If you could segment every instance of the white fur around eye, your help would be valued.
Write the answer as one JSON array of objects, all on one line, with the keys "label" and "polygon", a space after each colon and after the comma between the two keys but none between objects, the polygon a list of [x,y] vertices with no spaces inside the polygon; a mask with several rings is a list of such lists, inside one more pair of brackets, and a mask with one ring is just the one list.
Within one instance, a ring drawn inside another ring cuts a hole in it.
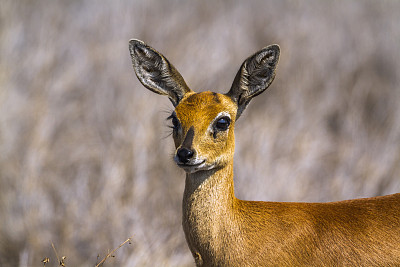
[{"label": "white fur around eye", "polygon": [[229,117],[227,118],[231,119],[231,117],[229,113],[224,111],[223,111],[219,113],[218,114],[212,121],[208,127],[207,130],[209,133],[213,133],[214,131],[213,126],[215,122],[219,119],[223,117]]}]

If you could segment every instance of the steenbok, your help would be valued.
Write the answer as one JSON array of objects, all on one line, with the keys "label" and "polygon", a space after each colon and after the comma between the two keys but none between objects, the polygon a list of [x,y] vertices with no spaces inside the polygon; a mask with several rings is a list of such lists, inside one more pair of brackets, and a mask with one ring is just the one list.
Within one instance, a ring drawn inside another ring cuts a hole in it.
[{"label": "steenbok", "polygon": [[161,54],[140,40],[130,40],[129,45],[134,71],[142,84],[155,93],[168,96],[175,108],[170,117],[173,127],[173,137],[176,148],[174,159],[177,165],[186,171],[186,177],[183,204],[183,227],[187,242],[198,266],[400,266],[400,194],[327,203],[302,203],[247,201],[237,199],[234,194],[233,172],[234,140],[234,125],[252,98],[266,90],[273,81],[281,49],[276,45],[267,46],[245,60],[241,66],[234,80],[230,91],[225,94],[210,92],[196,93],[189,88],[175,67]]}]

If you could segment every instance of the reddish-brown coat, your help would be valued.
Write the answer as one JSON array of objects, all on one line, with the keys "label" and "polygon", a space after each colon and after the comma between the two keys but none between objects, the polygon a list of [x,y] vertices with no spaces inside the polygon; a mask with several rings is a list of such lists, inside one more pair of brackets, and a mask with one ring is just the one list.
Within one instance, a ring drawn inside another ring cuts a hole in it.
[{"label": "reddish-brown coat", "polygon": [[[193,157],[185,159],[184,164],[176,158],[177,163],[187,171],[183,201],[183,227],[188,244],[198,266],[400,266],[400,194],[378,197],[327,203],[301,203],[246,201],[237,199],[234,194],[233,176],[234,130],[235,122],[253,97],[263,92],[271,83],[274,78],[280,50],[277,45],[268,46],[248,58],[241,66],[230,91],[226,95],[209,92],[195,93],[189,89],[181,76],[165,57],[152,48],[138,40],[130,40],[130,48],[134,69],[141,83],[152,91],[169,97],[175,108],[174,116],[178,125],[174,130],[174,139],[177,150],[183,145],[193,152]],[[222,116],[231,120],[228,129],[215,130],[215,122]]]}]

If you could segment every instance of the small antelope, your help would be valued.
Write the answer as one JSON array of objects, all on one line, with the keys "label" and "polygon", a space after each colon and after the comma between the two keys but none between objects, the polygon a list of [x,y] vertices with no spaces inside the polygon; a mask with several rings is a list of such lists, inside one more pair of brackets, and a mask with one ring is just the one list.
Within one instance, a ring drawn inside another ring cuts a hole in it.
[{"label": "small antelope", "polygon": [[169,117],[172,123],[175,148],[174,162],[186,172],[185,189],[183,199],[183,227],[187,242],[198,266],[400,266],[400,193],[386,196],[325,203],[302,203],[245,201],[236,198],[234,194],[233,171],[234,139],[234,126],[251,99],[266,90],[273,81],[281,50],[278,45],[267,46],[245,60],[238,72],[228,93],[222,94],[211,92],[196,93],[190,89],[174,66],[161,54],[140,40],[130,40],[129,47],[134,70],[141,83],[147,88],[155,93],[168,96],[175,109]]}]

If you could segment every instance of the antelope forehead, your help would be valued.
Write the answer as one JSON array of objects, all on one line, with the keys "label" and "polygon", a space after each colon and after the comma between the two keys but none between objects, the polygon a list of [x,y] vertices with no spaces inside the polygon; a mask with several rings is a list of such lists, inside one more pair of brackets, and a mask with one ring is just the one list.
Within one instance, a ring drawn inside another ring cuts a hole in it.
[{"label": "antelope forehead", "polygon": [[232,119],[235,115],[234,113],[220,107],[210,108],[198,108],[194,107],[192,108],[176,110],[177,117],[179,118],[182,124],[187,125],[193,125],[202,126],[208,125],[212,123],[219,118],[226,116]]},{"label": "antelope forehead", "polygon": [[195,93],[190,94],[185,98],[181,101],[181,104],[188,105],[194,105],[198,107],[209,107],[221,105],[224,106],[229,106],[233,103],[230,97],[226,96],[226,95],[208,91],[205,92]]},{"label": "antelope forehead", "polygon": [[190,95],[186,98],[182,100],[176,108],[175,111],[179,119],[184,126],[184,128],[194,125],[196,129],[206,128],[213,122],[218,118],[222,116],[227,116],[231,118],[235,118],[237,108],[230,98],[224,95],[216,93],[210,92],[204,92],[200,93],[195,93]]}]

